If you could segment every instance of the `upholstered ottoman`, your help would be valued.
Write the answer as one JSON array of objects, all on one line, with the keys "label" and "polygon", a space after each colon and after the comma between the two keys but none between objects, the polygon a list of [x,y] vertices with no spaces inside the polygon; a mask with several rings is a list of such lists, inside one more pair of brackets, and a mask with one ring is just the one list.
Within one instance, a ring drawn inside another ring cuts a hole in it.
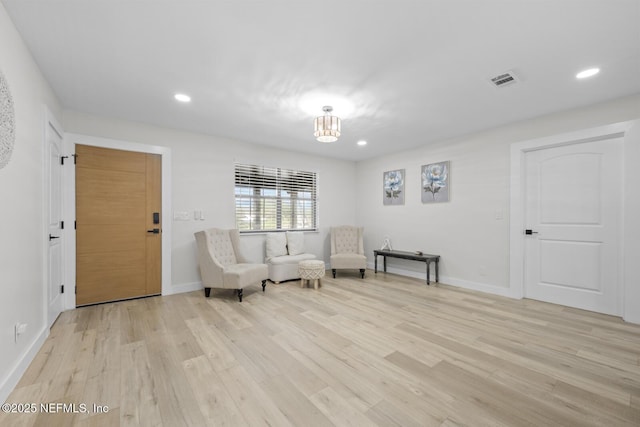
[{"label": "upholstered ottoman", "polygon": [[318,289],[319,284],[321,278],[325,276],[325,265],[324,261],[318,260],[302,260],[298,265],[299,275],[301,279],[301,287],[304,287],[305,281],[309,282],[314,279],[314,289]]}]

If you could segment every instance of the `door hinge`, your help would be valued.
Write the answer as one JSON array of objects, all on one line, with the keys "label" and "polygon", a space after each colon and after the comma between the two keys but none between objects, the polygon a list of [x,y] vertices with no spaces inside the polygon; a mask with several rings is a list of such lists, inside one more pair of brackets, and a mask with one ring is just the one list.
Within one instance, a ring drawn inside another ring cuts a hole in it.
[{"label": "door hinge", "polygon": [[60,229],[64,229],[64,221],[60,221]]},{"label": "door hinge", "polygon": [[61,285],[60,292],[61,293],[63,294],[64,292],[64,285]]},{"label": "door hinge", "polygon": [[77,222],[78,221],[74,220],[74,230],[77,229]]},{"label": "door hinge", "polygon": [[64,165],[65,158],[66,159],[70,156],[61,156],[60,159],[61,162],[59,163],[62,165]]},{"label": "door hinge", "polygon": [[74,287],[74,293],[77,294],[77,287],[78,286]]},{"label": "door hinge", "polygon": [[77,164],[77,159],[78,155],[77,154],[73,154],[72,156],[74,160],[74,165]]}]

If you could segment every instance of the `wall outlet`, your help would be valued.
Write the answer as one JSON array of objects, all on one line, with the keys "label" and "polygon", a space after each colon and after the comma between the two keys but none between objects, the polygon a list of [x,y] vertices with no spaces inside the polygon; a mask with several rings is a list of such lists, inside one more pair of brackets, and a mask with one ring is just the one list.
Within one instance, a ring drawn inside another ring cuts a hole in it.
[{"label": "wall outlet", "polygon": [[26,332],[27,324],[25,323],[16,322],[14,330],[15,330],[15,342],[18,342],[18,337]]}]

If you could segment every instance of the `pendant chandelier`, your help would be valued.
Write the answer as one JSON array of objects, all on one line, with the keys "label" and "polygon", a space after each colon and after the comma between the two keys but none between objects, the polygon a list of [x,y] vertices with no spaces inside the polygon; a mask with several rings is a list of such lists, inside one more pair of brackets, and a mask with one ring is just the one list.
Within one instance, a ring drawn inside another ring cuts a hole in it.
[{"label": "pendant chandelier", "polygon": [[326,115],[322,116],[316,117],[314,121],[314,135],[319,142],[328,143],[337,141],[337,140],[341,133],[341,119],[338,117],[330,114],[334,109],[330,106],[324,106],[323,109]]}]

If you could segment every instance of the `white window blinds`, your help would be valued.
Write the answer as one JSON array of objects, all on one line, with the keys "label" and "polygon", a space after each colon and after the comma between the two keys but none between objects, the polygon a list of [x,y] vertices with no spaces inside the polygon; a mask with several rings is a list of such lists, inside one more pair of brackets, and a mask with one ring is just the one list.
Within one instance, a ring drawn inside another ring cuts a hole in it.
[{"label": "white window blinds", "polygon": [[258,232],[282,230],[298,230],[313,231],[317,230],[317,180],[315,172],[310,172],[235,163],[235,191],[236,225],[240,232]]}]

